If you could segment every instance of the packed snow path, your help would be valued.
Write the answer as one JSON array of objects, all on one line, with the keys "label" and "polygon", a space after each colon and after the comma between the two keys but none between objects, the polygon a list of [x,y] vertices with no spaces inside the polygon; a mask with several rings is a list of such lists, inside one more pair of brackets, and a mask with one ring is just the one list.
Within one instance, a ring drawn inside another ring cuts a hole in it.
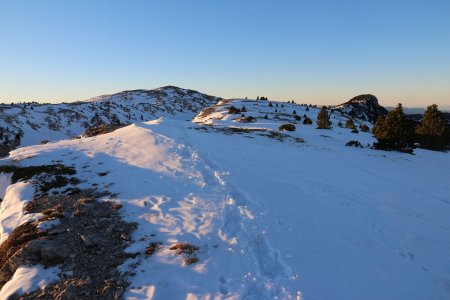
[{"label": "packed snow path", "polygon": [[[114,194],[113,200],[122,203],[125,219],[139,223],[130,253],[143,253],[150,242],[160,242],[164,245],[150,257],[139,255],[120,268],[125,272],[132,272],[131,284],[125,295],[129,299],[232,298],[257,299],[265,298],[346,299],[445,299],[450,297],[450,161],[449,154],[418,150],[415,156],[397,153],[343,147],[352,136],[342,129],[332,130],[321,136],[313,126],[291,133],[306,140],[305,144],[283,142],[256,135],[228,135],[200,130],[199,126],[186,121],[161,119],[156,121],[133,125],[102,136],[17,149],[11,155],[11,159],[21,159],[24,165],[46,164],[58,160],[77,167],[77,176],[86,181],[79,188],[95,185]],[[199,247],[197,263],[186,265],[183,258],[168,248],[176,242],[186,242]],[[371,140],[369,134],[358,138]]]}]

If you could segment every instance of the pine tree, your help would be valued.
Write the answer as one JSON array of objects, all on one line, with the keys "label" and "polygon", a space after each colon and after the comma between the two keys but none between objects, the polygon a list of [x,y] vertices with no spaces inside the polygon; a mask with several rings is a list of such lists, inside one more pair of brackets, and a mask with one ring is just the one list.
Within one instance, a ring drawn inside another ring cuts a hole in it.
[{"label": "pine tree", "polygon": [[305,125],[312,125],[313,122],[312,121],[309,117],[305,116],[303,123]]},{"label": "pine tree", "polygon": [[369,127],[365,124],[361,124],[360,127],[361,131],[365,132],[369,132]]},{"label": "pine tree", "polygon": [[439,150],[444,149],[450,145],[450,130],[449,126],[443,116],[437,105],[433,103],[433,105],[427,107],[427,108],[420,123],[416,128],[415,133],[416,131],[417,138],[420,143],[421,147],[431,149]]},{"label": "pine tree", "polygon": [[331,124],[330,117],[325,107],[322,107],[317,117],[316,124],[317,122],[317,129],[330,129]]},{"label": "pine tree", "polygon": [[354,129],[355,127],[354,122],[352,118],[351,118],[347,120],[346,123],[345,127],[347,128]]},{"label": "pine tree", "polygon": [[388,113],[386,117],[382,116],[379,116],[373,130],[373,132],[378,141],[375,145],[376,148],[381,149],[395,150],[408,152],[412,152],[411,148],[413,143],[414,129],[410,121],[405,117],[402,105],[398,104],[396,108]]}]

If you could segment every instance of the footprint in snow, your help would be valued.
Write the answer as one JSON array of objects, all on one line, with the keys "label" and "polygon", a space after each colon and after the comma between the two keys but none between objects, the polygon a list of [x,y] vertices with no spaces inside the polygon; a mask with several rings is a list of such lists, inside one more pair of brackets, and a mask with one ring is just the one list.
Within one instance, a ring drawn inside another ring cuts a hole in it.
[{"label": "footprint in snow", "polygon": [[219,289],[221,293],[221,294],[225,295],[229,294],[229,291],[226,285],[227,281],[227,279],[222,275],[221,277],[220,275],[219,282],[220,280]]}]

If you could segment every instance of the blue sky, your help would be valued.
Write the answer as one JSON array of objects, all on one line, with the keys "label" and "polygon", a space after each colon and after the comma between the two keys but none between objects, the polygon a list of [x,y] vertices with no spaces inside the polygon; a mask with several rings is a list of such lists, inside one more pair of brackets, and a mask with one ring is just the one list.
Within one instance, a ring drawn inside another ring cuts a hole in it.
[{"label": "blue sky", "polygon": [[100,1],[90,0],[40,1],[0,0],[0,102],[27,100],[48,101],[73,101],[128,89],[153,88],[169,84],[193,89],[223,97],[254,97],[263,95],[275,99],[321,104],[336,104],[362,93],[371,93],[377,96],[383,105],[394,105],[400,101],[407,106],[423,106],[433,103],[450,106],[450,1],[394,1],[312,1],[220,0]]}]

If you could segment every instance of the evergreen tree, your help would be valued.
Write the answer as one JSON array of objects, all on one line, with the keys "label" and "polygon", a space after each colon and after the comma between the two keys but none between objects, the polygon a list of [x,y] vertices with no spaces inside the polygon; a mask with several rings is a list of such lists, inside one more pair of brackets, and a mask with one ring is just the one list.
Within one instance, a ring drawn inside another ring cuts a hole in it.
[{"label": "evergreen tree", "polygon": [[420,143],[421,147],[431,149],[439,150],[444,149],[450,145],[450,128],[436,104],[432,104],[434,105],[429,106],[425,112],[421,121],[418,125],[415,130],[417,138]]},{"label": "evergreen tree", "polygon": [[293,112],[293,115],[296,115],[297,114],[295,109]]},{"label": "evergreen tree", "polygon": [[373,130],[373,132],[378,141],[375,145],[375,148],[382,149],[395,150],[407,152],[412,152],[411,148],[412,148],[414,133],[414,129],[410,121],[405,117],[402,105],[398,104],[396,108],[388,113],[386,117],[382,116],[379,116]]},{"label": "evergreen tree", "polygon": [[305,116],[303,123],[305,125],[312,125],[313,122],[312,121],[309,117]]},{"label": "evergreen tree", "polygon": [[347,128],[354,129],[355,127],[354,122],[352,118],[351,118],[347,120],[346,123],[345,127]]},{"label": "evergreen tree", "polygon": [[361,124],[360,127],[361,131],[366,132],[370,131],[369,130],[369,127],[365,124]]},{"label": "evergreen tree", "polygon": [[270,101],[268,106],[270,107],[273,107],[272,101],[271,103]]},{"label": "evergreen tree", "polygon": [[309,107],[307,105],[306,110],[307,111],[309,111]]},{"label": "evergreen tree", "polygon": [[325,107],[322,107],[317,117],[316,124],[317,122],[317,129],[330,129],[331,124],[330,117]]}]

